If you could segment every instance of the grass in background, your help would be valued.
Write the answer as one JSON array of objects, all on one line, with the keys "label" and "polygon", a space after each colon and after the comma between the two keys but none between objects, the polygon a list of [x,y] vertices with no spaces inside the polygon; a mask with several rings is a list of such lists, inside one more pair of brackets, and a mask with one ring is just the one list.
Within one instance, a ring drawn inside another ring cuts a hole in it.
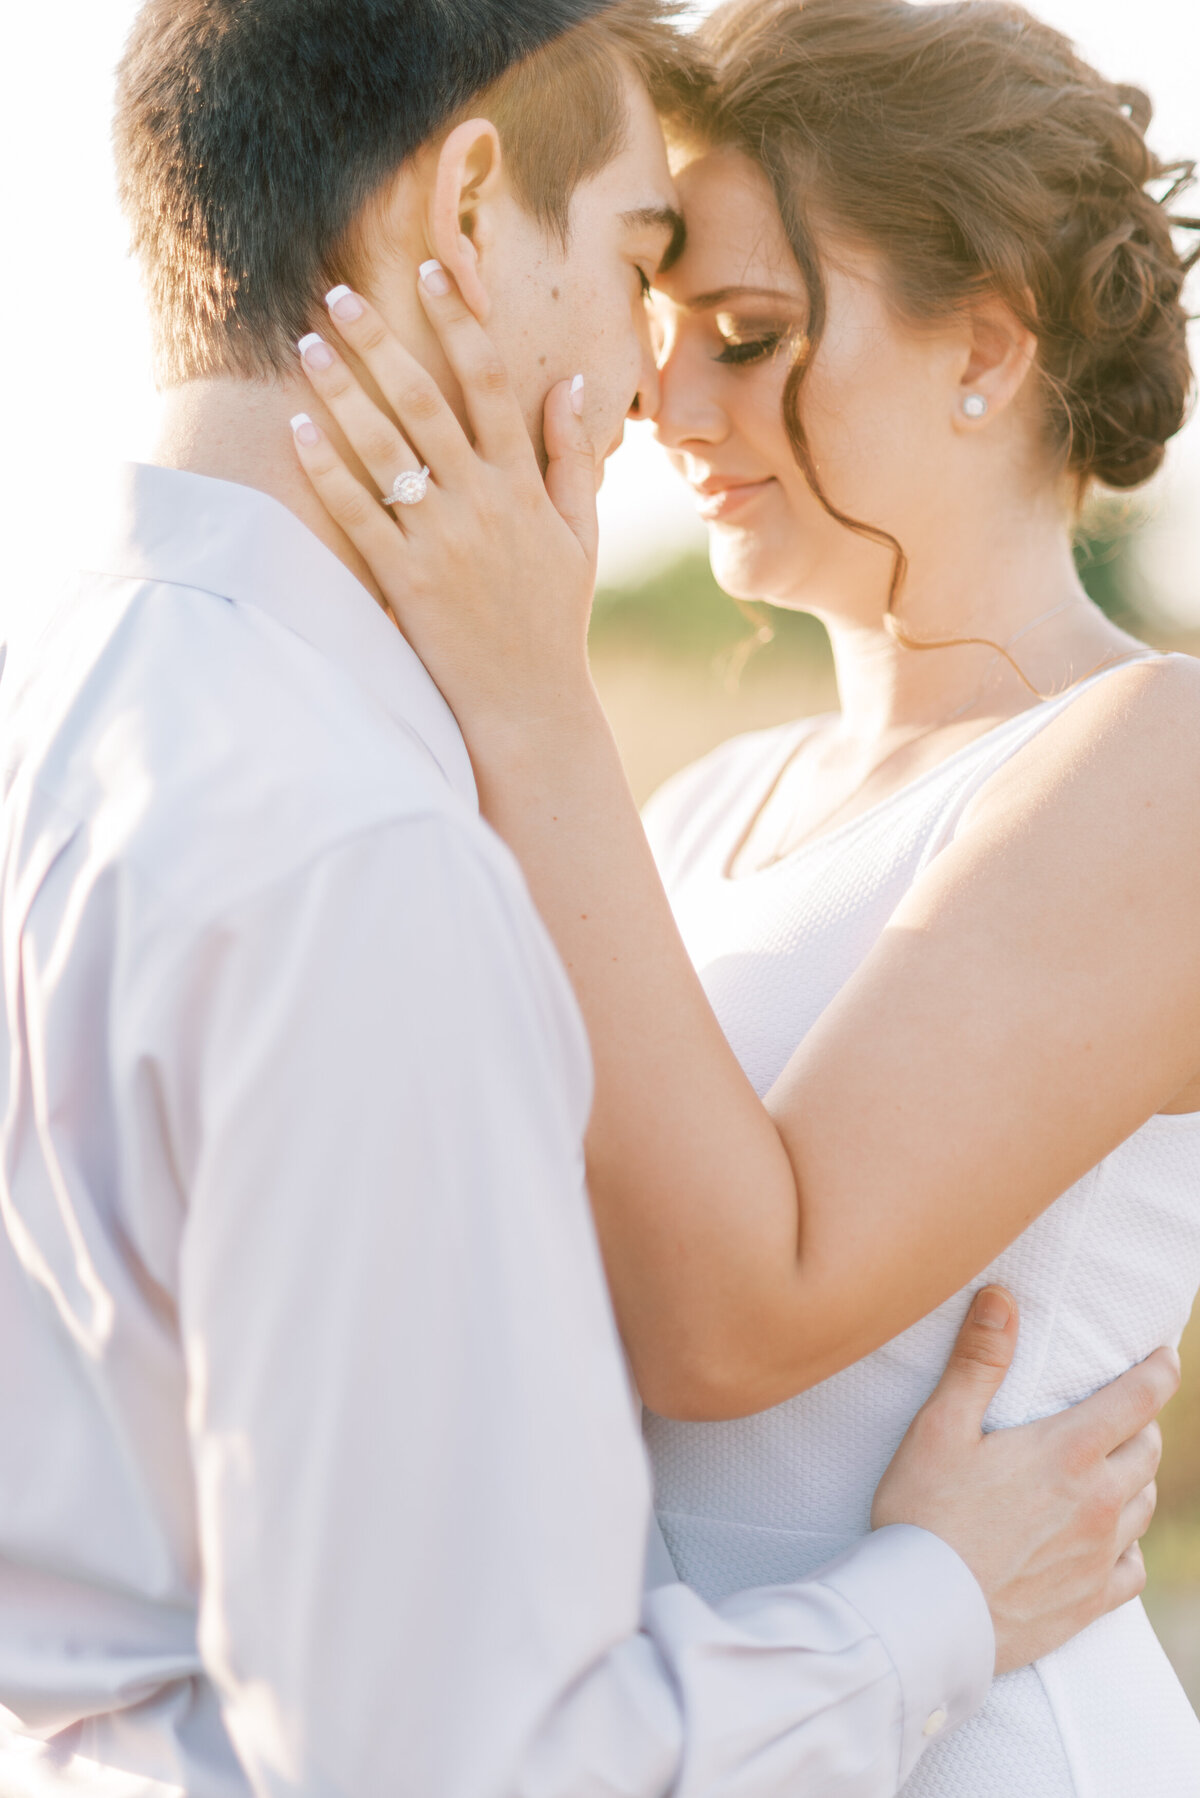
[{"label": "grass in background", "polygon": [[[599,594],[590,638],[595,675],[639,803],[670,775],[731,736],[837,707],[828,637],[815,619],[772,611],[773,641],[754,640],[768,616],[765,608],[740,611],[716,585],[705,558],[692,556],[660,571],[639,587]],[[1200,1314],[1184,1344],[1185,1379],[1182,1391],[1164,1417],[1165,1450],[1158,1517],[1144,1545],[1150,1581],[1146,1604],[1195,1704],[1200,1708]],[[1152,642],[1161,641],[1141,590],[1136,557],[1136,516],[1124,502],[1111,502],[1091,512],[1077,555],[1084,583],[1109,616]]]}]

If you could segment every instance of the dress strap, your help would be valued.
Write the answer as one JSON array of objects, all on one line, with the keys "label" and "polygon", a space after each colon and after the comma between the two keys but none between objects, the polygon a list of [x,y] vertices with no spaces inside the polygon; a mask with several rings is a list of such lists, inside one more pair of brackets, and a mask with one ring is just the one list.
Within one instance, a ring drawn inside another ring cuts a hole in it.
[{"label": "dress strap", "polygon": [[936,829],[931,835],[921,862],[922,869],[953,840],[971,802],[992,777],[1083,695],[1114,675],[1137,663],[1164,660],[1164,655],[1158,651],[1134,652],[1083,679],[1060,694],[1049,698],[1015,716],[962,753],[967,759],[973,746],[979,753],[970,760],[962,781],[954,788]]}]

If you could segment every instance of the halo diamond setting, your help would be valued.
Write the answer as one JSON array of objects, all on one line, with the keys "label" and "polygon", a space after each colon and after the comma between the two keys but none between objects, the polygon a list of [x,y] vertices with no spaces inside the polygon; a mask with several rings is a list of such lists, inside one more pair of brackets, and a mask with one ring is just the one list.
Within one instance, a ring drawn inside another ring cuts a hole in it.
[{"label": "halo diamond setting", "polygon": [[427,495],[430,478],[430,468],[426,466],[421,469],[407,471],[397,476],[390,495],[382,502],[387,505],[413,506],[421,502]]}]

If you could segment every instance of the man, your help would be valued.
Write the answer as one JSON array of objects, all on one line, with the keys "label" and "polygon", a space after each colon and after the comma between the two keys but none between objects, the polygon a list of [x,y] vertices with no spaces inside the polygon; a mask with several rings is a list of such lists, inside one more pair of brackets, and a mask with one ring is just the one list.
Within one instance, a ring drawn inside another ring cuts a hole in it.
[{"label": "man", "polygon": [[945,1381],[888,1474],[875,1535],[818,1579],[709,1608],[670,1578],[642,1600],[649,1484],[583,1193],[588,1056],[573,998],[509,856],[478,820],[471,769],[453,718],[295,468],[286,426],[303,388],[293,360],[328,285],[353,279],[454,393],[413,297],[419,265],[477,258],[495,302],[490,327],[536,420],[544,392],[588,356],[590,423],[608,441],[653,369],[639,292],[680,231],[654,105],[690,106],[701,78],[650,0],[149,0],[123,65],[117,131],[123,194],[147,277],[168,404],[160,464],[125,475],[112,534],[24,671],[6,673],[2,701],[4,1102],[0,1194],[0,1667],[0,1794],[470,1798],[894,1793],[929,1740],[979,1706],[993,1670],[1038,1655],[1134,1591],[1158,1443],[1149,1422],[1176,1382],[1165,1356],[1062,1420],[984,1439],[981,1418],[1011,1356],[1014,1326],[1002,1295],[985,1294]]}]

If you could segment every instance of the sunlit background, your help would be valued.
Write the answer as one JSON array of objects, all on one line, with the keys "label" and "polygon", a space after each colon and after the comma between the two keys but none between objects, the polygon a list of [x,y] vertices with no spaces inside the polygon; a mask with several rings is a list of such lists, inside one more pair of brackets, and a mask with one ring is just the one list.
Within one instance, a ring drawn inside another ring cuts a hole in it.
[{"label": "sunlit background", "polygon": [[[140,297],[113,197],[108,141],[111,72],[139,0],[28,0],[6,8],[0,78],[0,136],[5,200],[2,239],[7,411],[0,462],[5,509],[0,624],[28,623],[36,594],[46,594],[49,571],[69,563],[76,505],[98,463],[148,451],[156,411]],[[732,731],[770,723],[832,703],[829,667],[819,631],[794,622],[735,679],[747,626],[705,576],[702,529],[644,427],[634,427],[603,491],[603,590],[593,638],[597,672],[639,794]],[[1103,511],[1091,520],[1085,551],[1089,584],[1104,603],[1158,642],[1200,645],[1200,425],[1193,424],[1175,445],[1164,476],[1132,505]],[[1035,0],[1034,11],[1070,34],[1106,74],[1143,85],[1157,102],[1152,142],[1168,159],[1200,153],[1200,0]],[[1160,1520],[1149,1544],[1156,1623],[1200,1703],[1200,1347],[1197,1343],[1185,1392],[1172,1411]]]}]

